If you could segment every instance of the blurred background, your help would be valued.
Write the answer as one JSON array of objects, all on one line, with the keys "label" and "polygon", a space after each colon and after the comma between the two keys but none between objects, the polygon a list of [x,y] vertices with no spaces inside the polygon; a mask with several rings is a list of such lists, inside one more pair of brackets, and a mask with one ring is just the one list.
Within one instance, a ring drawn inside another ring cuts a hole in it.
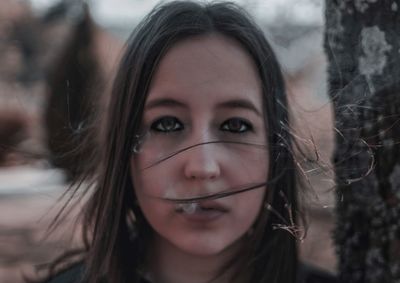
[{"label": "blurred background", "polygon": [[[80,158],[66,153],[76,151],[81,141],[80,134],[87,124],[89,115],[94,111],[102,114],[115,69],[122,51],[124,41],[138,22],[159,1],[145,0],[0,0],[0,7],[0,283],[23,282],[23,274],[32,274],[34,266],[46,263],[62,252],[64,248],[79,244],[79,225],[75,227],[73,214],[50,236],[47,227],[62,205],[58,200],[73,178],[79,171],[79,165],[85,158],[85,149]],[[310,163],[302,162],[306,181],[306,188],[302,188],[309,225],[307,236],[299,245],[303,259],[320,267],[335,272],[336,262],[331,236],[334,222],[333,176],[330,167],[330,158],[333,148],[332,111],[326,88],[326,61],[322,46],[324,25],[322,0],[238,0],[256,19],[271,41],[283,68],[288,86],[290,104],[293,111],[293,130],[299,141],[307,144],[309,157],[314,160],[317,155],[321,166],[317,167]]]}]

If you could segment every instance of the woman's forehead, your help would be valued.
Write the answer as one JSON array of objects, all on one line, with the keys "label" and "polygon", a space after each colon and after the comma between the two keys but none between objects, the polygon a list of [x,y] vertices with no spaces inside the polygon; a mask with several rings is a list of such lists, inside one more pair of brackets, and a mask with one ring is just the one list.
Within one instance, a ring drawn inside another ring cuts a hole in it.
[{"label": "woman's forehead", "polygon": [[192,37],[179,42],[170,49],[161,61],[156,71],[151,84],[147,103],[165,97],[177,99],[190,99],[191,95],[208,99],[218,97],[224,100],[235,99],[248,99],[255,104],[260,104],[261,98],[261,84],[259,76],[253,60],[241,46],[234,40],[218,34],[212,34],[200,36]]}]

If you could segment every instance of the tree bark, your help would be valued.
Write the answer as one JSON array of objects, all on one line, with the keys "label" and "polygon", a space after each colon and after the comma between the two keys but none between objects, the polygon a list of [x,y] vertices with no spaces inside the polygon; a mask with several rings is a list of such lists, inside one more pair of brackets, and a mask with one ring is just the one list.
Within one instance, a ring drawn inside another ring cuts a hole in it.
[{"label": "tree bark", "polygon": [[335,124],[337,131],[334,159],[337,185],[337,225],[334,233],[339,261],[339,274],[343,282],[400,282],[400,0],[327,0],[325,13],[326,25],[324,45],[328,60],[329,92],[334,104],[335,112]]}]

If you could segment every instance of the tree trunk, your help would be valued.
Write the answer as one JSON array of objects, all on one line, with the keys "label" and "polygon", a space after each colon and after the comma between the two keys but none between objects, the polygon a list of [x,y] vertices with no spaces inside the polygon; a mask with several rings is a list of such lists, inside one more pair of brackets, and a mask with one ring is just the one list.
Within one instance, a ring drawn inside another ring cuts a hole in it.
[{"label": "tree trunk", "polygon": [[335,107],[335,123],[337,130],[335,155],[334,156],[337,186],[337,225],[334,233],[339,259],[339,275],[344,282],[400,282],[400,0],[326,0],[326,25],[324,46],[329,60],[328,69],[329,91]]}]

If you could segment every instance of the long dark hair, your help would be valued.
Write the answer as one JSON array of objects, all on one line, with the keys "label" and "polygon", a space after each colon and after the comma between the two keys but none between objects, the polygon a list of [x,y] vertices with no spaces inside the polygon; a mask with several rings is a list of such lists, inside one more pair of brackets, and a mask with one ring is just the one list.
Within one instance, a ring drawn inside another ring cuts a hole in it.
[{"label": "long dark hair", "polygon": [[[95,173],[85,175],[82,179],[95,178],[95,187],[84,212],[84,228],[89,241],[84,255],[85,267],[85,282],[139,282],[140,272],[145,261],[148,244],[153,232],[136,203],[129,167],[132,146],[139,131],[145,102],[153,75],[159,63],[170,47],[181,40],[194,36],[216,33],[236,40],[254,61],[262,84],[262,101],[265,114],[264,122],[268,136],[268,155],[270,165],[266,176],[270,182],[265,199],[265,204],[255,224],[253,233],[247,237],[243,248],[233,261],[252,283],[259,282],[295,282],[298,259],[297,255],[296,238],[287,230],[296,225],[297,200],[296,187],[296,173],[290,135],[287,102],[283,78],[280,67],[273,52],[262,31],[241,8],[231,3],[199,3],[183,1],[178,1],[157,6],[136,28],[129,39],[116,76],[99,146],[94,155]],[[131,215],[135,216],[135,222],[130,221]],[[283,225],[287,229],[276,229]]]}]

